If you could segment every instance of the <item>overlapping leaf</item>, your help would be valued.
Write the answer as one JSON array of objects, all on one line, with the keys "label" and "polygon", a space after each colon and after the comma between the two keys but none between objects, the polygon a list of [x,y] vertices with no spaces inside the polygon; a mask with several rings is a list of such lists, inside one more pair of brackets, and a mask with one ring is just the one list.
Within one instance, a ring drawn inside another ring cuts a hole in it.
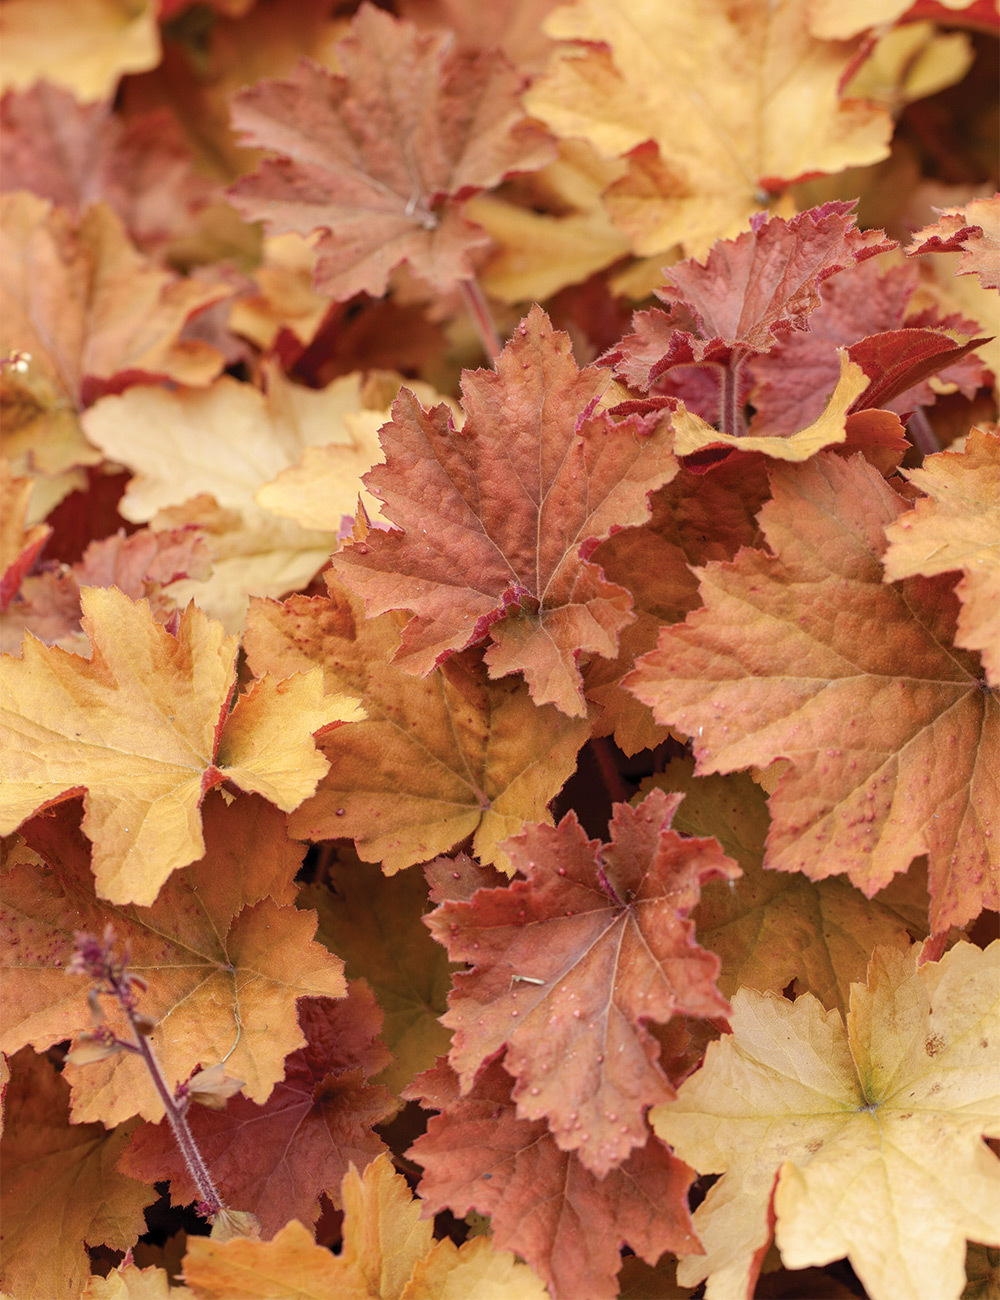
[{"label": "overlapping leaf", "polygon": [[976,274],[983,288],[1000,288],[1000,193],[989,199],[974,199],[962,208],[952,208],[941,211],[938,222],[926,226],[915,234],[907,252],[910,256],[935,251],[961,251],[956,274]]},{"label": "overlapping leaf", "polygon": [[626,1242],[642,1259],[654,1264],[664,1250],[691,1253],[699,1249],[685,1200],[692,1172],[654,1137],[603,1178],[596,1177],[573,1152],[562,1151],[543,1122],[518,1119],[511,1097],[510,1079],[499,1063],[490,1064],[477,1078],[468,1095],[461,1095],[457,1076],[444,1062],[419,1078],[408,1094],[420,1099],[425,1107],[443,1111],[409,1152],[425,1169],[418,1190],[426,1205],[436,1212],[446,1207],[461,1216],[474,1209],[490,1216],[493,1237],[499,1246],[517,1251],[545,1281],[554,1300],[573,1300],[584,1295],[595,1300],[614,1300],[621,1248]]},{"label": "overlapping leaf", "polygon": [[204,854],[199,809],[205,791],[226,781],[263,795],[288,812],[314,790],[327,765],[314,746],[313,733],[340,721],[359,717],[359,707],[343,697],[324,695],[320,669],[279,682],[265,677],[240,696],[230,714],[229,702],[235,686],[236,641],[192,604],[180,617],[175,636],[154,621],[146,604],[134,604],[114,587],[82,590],[83,625],[93,648],[89,659],[27,639],[21,660],[3,657],[0,678],[7,703],[0,707],[0,718],[9,736],[0,801],[0,831],[7,834],[33,812],[85,791],[83,828],[95,846],[93,868],[99,895],[119,903],[151,904],[169,874]]},{"label": "overlapping leaf", "polygon": [[946,579],[912,579],[891,588],[881,580],[886,528],[906,505],[860,457],[847,462],[827,452],[804,465],[772,471],[773,499],[759,515],[772,554],[745,549],[732,564],[711,563],[699,571],[704,608],[661,633],[658,649],[643,658],[625,683],[665,723],[680,727],[692,737],[699,773],[729,771],[786,757],[791,764],[771,798],[766,866],[801,871],[816,880],[842,872],[870,897],[922,852],[930,856],[931,927],[938,934],[997,904],[997,829],[994,790],[1000,766],[1000,708],[971,655],[951,648],[958,603]]},{"label": "overlapping leaf", "polygon": [[329,598],[294,597],[284,604],[254,602],[244,643],[253,669],[283,676],[321,665],[327,689],[359,700],[367,719],[338,736],[331,732],[319,740],[331,770],[295,818],[293,834],[310,839],[353,837],[359,853],[391,873],[446,851],[472,833],[477,854],[485,861],[507,861],[499,845],[527,822],[547,819],[547,805],[573,770],[576,755],[587,736],[585,721],[569,719],[550,706],[533,708],[525,685],[510,680],[492,684],[473,656],[454,657],[421,680],[396,668],[391,658],[399,645],[400,623],[391,615],[365,620],[358,601],[332,580]]},{"label": "overlapping leaf", "polygon": [[184,1265],[184,1276],[198,1300],[234,1300],[251,1295],[256,1300],[303,1300],[307,1297],[336,1296],[338,1300],[433,1300],[443,1296],[466,1297],[470,1300],[543,1300],[544,1291],[529,1269],[507,1253],[494,1251],[486,1239],[477,1237],[457,1249],[450,1241],[434,1242],[432,1225],[425,1221],[402,1176],[394,1172],[387,1156],[371,1162],[362,1177],[353,1167],[343,1178],[342,1195],[345,1212],[344,1248],[339,1257],[318,1246],[301,1223],[292,1220],[271,1242],[192,1240]]},{"label": "overlapping leaf", "polygon": [[3,1185],[4,1253],[0,1285],[18,1300],[78,1300],[90,1270],[86,1247],[106,1244],[115,1250],[127,1250],[145,1230],[144,1209],[156,1199],[152,1189],[119,1173],[114,1166],[129,1136],[126,1127],[109,1132],[101,1125],[70,1123],[68,1086],[48,1059],[25,1048],[13,1058],[11,1078],[5,1089],[5,1126],[0,1148],[4,1171]]},{"label": "overlapping leaf", "polygon": [[807,994],[793,1002],[743,988],[734,999],[733,1033],[709,1047],[704,1067],[682,1086],[675,1102],[657,1109],[652,1117],[656,1131],[702,1172],[724,1173],[694,1217],[708,1254],[681,1262],[678,1279],[690,1285],[710,1275],[715,1296],[747,1294],[770,1234],[769,1209],[773,1192],[777,1244],[787,1267],[802,1268],[847,1256],[872,1300],[921,1300],[928,1295],[957,1300],[964,1287],[965,1239],[1000,1245],[1000,1186],[996,1158],[981,1140],[1000,1131],[996,1096],[1000,1067],[996,1029],[999,944],[983,951],[963,942],[938,961],[917,967],[917,950],[878,949],[869,968],[867,985],[854,985],[847,1023]]},{"label": "overlapping leaf", "polygon": [[806,330],[809,317],[821,305],[820,286],[830,277],[895,246],[876,231],[858,230],[850,203],[836,202],[809,210],[791,219],[755,217],[749,229],[734,239],[716,242],[703,263],[692,259],[672,267],[657,295],[669,307],[636,314],[633,332],[605,357],[628,384],[647,390],[672,366],[709,362],[726,365],[736,354],[763,353],[791,332]]},{"label": "overlapping leaf", "polygon": [[444,405],[427,412],[403,391],[381,436],[387,460],[364,479],[384,503],[383,514],[398,528],[390,533],[372,532],[363,543],[341,551],[333,563],[345,580],[364,596],[370,616],[394,608],[414,611],[395,658],[409,671],[425,675],[448,654],[489,638],[485,659],[493,677],[523,671],[536,704],[554,703],[572,717],[585,713],[577,660],[584,654],[615,655],[618,633],[632,621],[628,592],[607,582],[587,557],[594,543],[618,528],[643,522],[648,516],[647,494],[677,473],[667,430],[652,417],[618,422],[592,412],[608,382],[608,372],[592,366],[580,371],[571,357],[568,336],[553,330],[544,312],[534,307],[498,360],[496,372],[464,372],[462,387],[466,422],[457,432]]},{"label": "overlapping leaf", "polygon": [[[13,865],[4,880],[5,965],[3,1050],[12,1051],[29,1042],[42,1049],[89,1027],[86,981],[65,976],[77,930],[101,933],[108,922],[131,949],[130,968],[149,984],[139,1009],[157,1023],[151,1040],[170,1087],[186,1080],[198,1065],[211,1066],[225,1058],[230,1075],[244,1079],[246,1096],[262,1104],[283,1074],[285,1056],[305,1043],[294,1010],[298,997],[341,997],[345,990],[342,962],[313,940],[316,914],[296,910],[294,878],[303,850],[286,838],[283,816],[258,797],[242,796],[229,807],[218,793],[205,800],[205,856],[168,881],[151,907],[112,907],[94,897],[87,847],[68,806],[28,823],[26,834],[45,862]],[[127,1052],[80,1068],[68,1067],[65,1077],[73,1082],[75,1120],[101,1119],[110,1125],[138,1113],[156,1121],[163,1115],[162,1103],[140,1059]]]},{"label": "overlapping leaf", "polygon": [[336,46],[337,75],[304,60],[287,81],[262,81],[233,100],[233,122],[247,142],[278,153],[232,189],[233,198],[245,216],[264,219],[272,231],[325,229],[318,247],[317,286],[340,301],[362,290],[378,296],[384,293],[390,272],[404,260],[420,278],[443,291],[472,276],[469,252],[487,242],[486,235],[463,216],[457,200],[494,185],[510,172],[538,168],[551,157],[552,147],[536,123],[528,123],[517,99],[524,80],[497,51],[476,56],[450,50],[445,33],[423,31],[366,3],[354,17],[349,35]]},{"label": "overlapping leaf", "polygon": [[643,783],[643,792],[650,788],[684,792],[684,799],[673,819],[677,831],[697,836],[711,831],[744,873],[736,882],[708,881],[692,915],[701,944],[719,956],[722,964],[717,984],[730,999],[741,986],[780,993],[793,982],[797,993],[812,992],[825,1006],[847,1012],[850,984],[863,978],[869,957],[877,944],[908,947],[911,939],[926,938],[928,902],[925,874],[914,867],[870,900],[839,876],[813,882],[800,873],[765,871],[762,867],[769,822],[764,791],[745,774],[695,777],[691,760],[673,760],[662,774]]},{"label": "overlapping leaf", "polygon": [[981,653],[988,682],[1000,686],[1000,436],[973,428],[961,453],[947,452],[927,458],[922,467],[907,471],[907,478],[929,495],[886,529],[890,544],[885,556],[886,581],[895,581],[918,573],[929,576],[959,569],[964,575],[957,589],[962,605],[955,644]]},{"label": "overlapping leaf", "polygon": [[739,873],[712,839],[683,840],[669,825],[679,799],[655,791],[637,808],[616,804],[609,844],[589,841],[572,812],[556,827],[532,826],[506,845],[512,862],[525,876],[503,889],[480,890],[469,901],[443,902],[426,921],[454,960],[469,961],[473,969],[457,976],[444,1023],[455,1030],[450,1059],[467,1093],[482,1065],[506,1045],[505,1069],[517,1080],[513,1095],[520,1118],[546,1119],[560,1149],[578,1153],[582,1163],[601,1177],[646,1140],[644,1109],[674,1092],[658,1061],[659,1045],[646,1028],[680,1013],[709,1018],[726,1015],[727,1005],[715,988],[717,958],[695,944],[688,916],[705,881]]},{"label": "overlapping leaf", "polygon": [[611,188],[608,201],[617,222],[632,235],[634,250],[644,255],[663,252],[679,242],[688,254],[702,255],[716,238],[736,233],[760,205],[759,189],[772,190],[803,175],[877,161],[886,154],[891,125],[884,110],[863,102],[842,99],[842,81],[859,42],[825,42],[809,31],[809,9],[793,0],[751,0],[736,7],[721,0],[682,0],[665,6],[653,0],[628,0],[627,4],[587,0],[558,10],[545,24],[552,35],[584,45],[565,49],[525,99],[529,109],[562,136],[586,137],[605,157],[633,152],[631,175]]},{"label": "overlapping leaf", "polygon": [[[368,1081],[387,1061],[389,1055],[379,1039],[381,1016],[369,988],[355,982],[342,1000],[306,999],[299,1004],[299,1022],[307,1044],[288,1055],[283,1075],[264,1104],[256,1104],[243,1095],[231,1098],[223,1111],[194,1105],[187,1114],[191,1130],[225,1203],[255,1214],[264,1236],[271,1238],[292,1216],[309,1225],[318,1218],[320,1193],[327,1192],[339,1207],[340,1184],[352,1164],[363,1170],[385,1147],[372,1128],[395,1110],[396,1104],[385,1089]],[[182,1205],[198,1199],[198,1192],[166,1120],[136,1130],[118,1166],[124,1173],[148,1182],[170,1179],[173,1204]]]}]

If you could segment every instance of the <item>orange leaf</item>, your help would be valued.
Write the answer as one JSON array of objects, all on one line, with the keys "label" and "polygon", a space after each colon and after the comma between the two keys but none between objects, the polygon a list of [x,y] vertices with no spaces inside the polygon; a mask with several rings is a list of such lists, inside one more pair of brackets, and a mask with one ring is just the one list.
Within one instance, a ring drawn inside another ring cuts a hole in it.
[{"label": "orange leaf", "polygon": [[4,1257],[0,1283],[17,1300],[78,1300],[90,1271],[85,1245],[108,1245],[114,1250],[127,1250],[146,1229],[143,1210],[157,1198],[154,1190],[117,1172],[115,1164],[129,1136],[127,1127],[108,1132],[101,1124],[70,1123],[68,1085],[46,1058],[24,1048],[11,1060],[12,1074],[5,1091],[6,1123],[0,1146],[4,1172],[2,1202],[4,1229]]},{"label": "orange leaf", "polygon": [[[150,1039],[170,1087],[187,1079],[198,1065],[210,1066],[226,1058],[227,1072],[246,1081],[245,1095],[261,1104],[284,1073],[284,1057],[305,1042],[295,1014],[296,999],[309,996],[343,997],[342,962],[312,940],[316,914],[294,909],[294,875],[301,862],[301,848],[287,839],[282,815],[255,796],[244,796],[229,805],[215,793],[205,803],[206,856],[169,880],[152,907],[112,907],[94,898],[85,839],[76,831],[70,807],[35,819],[24,829],[46,865],[20,864],[5,877],[5,927],[9,954],[4,983],[4,1051],[28,1042],[45,1047],[87,1026],[86,985],[65,975],[76,929],[100,933],[108,922],[131,949],[129,968],[148,982],[139,1009],[157,1024]],[[141,1061],[131,1053],[120,1053],[109,1060],[65,1072],[73,1087],[74,1119],[101,1119],[110,1124],[137,1113],[156,1121],[164,1110]]]},{"label": "orange leaf", "polygon": [[939,221],[917,231],[906,253],[911,256],[936,251],[962,251],[956,274],[976,274],[983,288],[1000,288],[1000,193],[988,199],[973,199],[963,208],[952,208],[941,211]]},{"label": "orange leaf", "polygon": [[921,853],[930,854],[931,928],[938,934],[997,905],[997,845],[994,794],[1000,760],[1000,709],[968,653],[950,649],[958,604],[947,580],[918,578],[892,588],[883,583],[884,530],[906,505],[859,456],[848,462],[828,452],[804,464],[772,470],[773,499],[760,513],[761,528],[774,554],[744,549],[731,564],[711,563],[699,571],[704,607],[661,633],[658,649],[643,657],[625,683],[661,720],[691,735],[700,773],[731,771],[784,758],[791,760],[772,797],[766,866],[801,871],[815,881],[843,871],[869,898]]},{"label": "orange leaf", "polygon": [[313,731],[358,716],[358,709],[342,697],[323,696],[320,670],[278,683],[267,679],[255,683],[228,716],[228,703],[235,684],[235,638],[225,637],[221,626],[192,605],[180,617],[176,636],[155,623],[145,602],[134,604],[114,587],[82,590],[83,626],[92,644],[90,660],[27,639],[21,661],[5,657],[0,664],[0,683],[9,703],[0,707],[0,715],[12,738],[3,762],[5,778],[0,798],[0,834],[15,829],[30,813],[86,790],[84,830],[94,843],[94,870],[98,894],[115,902],[151,905],[167,876],[205,853],[198,808],[206,790],[227,780],[246,790],[260,790],[287,812],[313,791],[327,765],[314,748]]},{"label": "orange leaf", "polygon": [[608,583],[587,557],[593,542],[649,517],[648,493],[673,478],[677,468],[663,422],[591,414],[609,380],[608,371],[592,366],[580,371],[571,357],[569,337],[553,330],[546,314],[535,306],[498,359],[496,372],[463,372],[465,425],[456,431],[445,405],[427,412],[403,390],[381,435],[387,462],[368,473],[364,482],[384,500],[383,514],[404,531],[372,531],[363,543],[338,552],[333,566],[365,599],[369,615],[400,608],[414,611],[395,658],[406,670],[425,676],[449,654],[490,637],[485,657],[492,677],[523,671],[536,704],[552,703],[572,717],[585,713],[578,663],[581,654],[615,655],[618,633],[633,620],[627,591]]},{"label": "orange leaf", "polygon": [[494,1251],[483,1238],[467,1242],[457,1251],[451,1242],[434,1242],[432,1225],[422,1220],[420,1203],[412,1198],[403,1176],[396,1173],[385,1155],[369,1164],[362,1178],[353,1166],[343,1178],[342,1193],[345,1215],[343,1251],[338,1257],[317,1245],[302,1224],[293,1220],[270,1243],[241,1240],[219,1243],[202,1237],[190,1239],[183,1274],[198,1300],[364,1300],[442,1300],[451,1296],[473,1300],[544,1300],[544,1292],[528,1268],[504,1252]]},{"label": "orange leaf", "polygon": [[655,791],[637,808],[615,804],[610,844],[589,841],[572,812],[556,827],[532,826],[506,845],[514,865],[528,878],[499,889],[481,889],[468,901],[445,901],[426,920],[453,960],[472,963],[472,970],[457,975],[444,1023],[455,1030],[450,1059],[467,1093],[483,1063],[506,1046],[505,1070],[517,1080],[513,1095],[520,1118],[546,1119],[560,1148],[577,1153],[584,1165],[602,1177],[646,1141],[645,1108],[674,1093],[658,1062],[659,1045],[646,1028],[650,1020],[665,1022],[677,1013],[710,1018],[726,1015],[727,1005],[715,988],[718,960],[693,942],[693,925],[686,919],[706,880],[739,874],[714,839],[683,840],[669,825],[680,798]]}]

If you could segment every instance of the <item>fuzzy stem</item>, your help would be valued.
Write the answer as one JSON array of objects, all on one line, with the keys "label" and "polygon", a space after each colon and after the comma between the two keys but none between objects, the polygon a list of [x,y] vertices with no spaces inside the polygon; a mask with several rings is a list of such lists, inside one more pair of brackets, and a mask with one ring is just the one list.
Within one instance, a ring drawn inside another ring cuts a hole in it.
[{"label": "fuzzy stem", "polygon": [[476,328],[486,355],[494,362],[502,350],[503,345],[497,332],[484,294],[477,279],[473,276],[469,279],[460,281],[459,285],[466,308]]},{"label": "fuzzy stem", "polygon": [[188,1124],[183,1109],[176,1103],[164,1078],[147,1038],[136,1025],[134,1012],[127,997],[121,997],[116,980],[114,986],[116,995],[128,1019],[140,1053],[165,1108],[166,1116],[189,1172],[198,1189],[200,1197],[208,1214],[214,1216],[224,1207],[199,1148]]},{"label": "fuzzy stem", "polygon": [[738,349],[733,352],[730,362],[721,367],[720,418],[721,431],[731,436],[738,437],[745,435],[746,429],[742,408],[739,398],[740,382],[740,372],[746,355]]}]

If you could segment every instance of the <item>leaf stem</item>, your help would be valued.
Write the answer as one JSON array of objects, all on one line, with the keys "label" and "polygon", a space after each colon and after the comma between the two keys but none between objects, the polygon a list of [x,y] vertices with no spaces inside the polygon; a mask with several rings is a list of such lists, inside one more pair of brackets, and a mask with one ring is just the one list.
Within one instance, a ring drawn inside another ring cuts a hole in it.
[{"label": "leaf stem", "polygon": [[605,788],[612,802],[628,803],[630,795],[615,758],[611,744],[607,737],[596,737],[591,740],[591,750],[598,765]]},{"label": "leaf stem", "polygon": [[746,354],[737,348],[733,353],[730,362],[721,367],[720,410],[719,420],[722,432],[735,437],[743,436],[747,432],[741,403],[739,399],[740,381],[740,373]]},{"label": "leaf stem", "polygon": [[503,345],[495,326],[484,294],[477,278],[473,275],[470,279],[460,281],[459,285],[466,308],[476,328],[486,355],[494,362],[501,352]]}]

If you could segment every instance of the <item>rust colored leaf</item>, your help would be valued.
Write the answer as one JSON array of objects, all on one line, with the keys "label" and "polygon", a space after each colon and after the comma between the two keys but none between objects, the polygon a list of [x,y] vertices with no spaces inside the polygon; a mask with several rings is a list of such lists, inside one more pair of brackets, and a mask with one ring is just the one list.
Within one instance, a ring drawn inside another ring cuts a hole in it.
[{"label": "rust colored leaf", "polygon": [[32,487],[31,479],[14,476],[7,461],[0,459],[0,612],[6,610],[51,534],[52,528],[44,523],[26,527],[26,519]]},{"label": "rust colored leaf", "polygon": [[330,577],[328,598],[293,597],[285,603],[253,602],[245,642],[253,670],[282,676],[322,665],[326,690],[359,700],[367,719],[358,725],[329,732],[319,741],[331,771],[295,817],[293,834],[308,839],[353,837],[359,854],[391,873],[447,851],[472,833],[477,856],[509,866],[500,845],[527,822],[548,819],[547,805],[574,769],[576,754],[588,735],[585,720],[567,718],[551,706],[533,707],[525,684],[511,680],[489,682],[479,660],[470,654],[451,658],[422,680],[400,670],[391,660],[400,640],[400,619],[390,614],[365,620],[359,600]]},{"label": "rust colored leaf", "polygon": [[445,902],[426,921],[453,960],[470,962],[473,969],[457,976],[444,1023],[455,1030],[450,1059],[467,1093],[483,1063],[506,1046],[505,1068],[517,1080],[513,1095],[521,1119],[546,1120],[560,1149],[577,1153],[584,1165],[602,1177],[646,1141],[645,1108],[674,1093],[658,1062],[659,1045],[647,1030],[648,1021],[666,1022],[677,1013],[710,1018],[726,1015],[727,1005],[715,988],[718,959],[695,944],[689,914],[706,880],[739,874],[712,839],[683,840],[669,825],[680,798],[654,791],[638,808],[615,804],[610,844],[589,841],[572,812],[556,827],[532,826],[506,845],[512,861],[525,877],[502,889],[479,890],[468,902]]},{"label": "rust colored leaf", "polygon": [[0,796],[0,833],[8,833],[34,812],[86,790],[84,830],[93,843],[97,892],[114,902],[150,905],[169,874],[205,853],[198,808],[206,791],[228,780],[242,789],[262,793],[287,812],[311,793],[328,765],[316,750],[312,733],[358,714],[357,706],[340,696],[324,696],[320,670],[278,682],[268,677],[253,683],[228,712],[235,683],[236,640],[192,604],[179,618],[175,636],[153,620],[148,604],[132,602],[114,587],[82,590],[83,626],[93,649],[89,659],[27,639],[21,660],[3,657],[0,678],[8,704],[0,707],[0,717],[10,737],[3,763],[4,782]]},{"label": "rust colored leaf", "polygon": [[568,336],[553,330],[545,313],[534,307],[498,360],[496,372],[464,372],[462,388],[467,421],[456,431],[445,405],[427,412],[403,390],[381,435],[387,462],[368,473],[364,482],[384,501],[383,514],[398,528],[389,533],[371,532],[365,542],[340,552],[333,563],[345,580],[364,596],[370,616],[394,608],[414,611],[395,658],[408,671],[424,675],[451,653],[490,638],[485,658],[492,677],[523,671],[536,704],[554,703],[571,717],[585,714],[578,660],[582,654],[615,655],[619,632],[632,621],[628,592],[609,583],[587,558],[594,543],[618,528],[641,523],[648,517],[647,493],[671,480],[677,469],[666,428],[653,417],[615,422],[607,414],[591,414],[608,382],[608,372],[593,366],[580,371],[571,357]]},{"label": "rust colored leaf", "polygon": [[[157,1024],[150,1040],[170,1087],[186,1080],[198,1065],[211,1066],[226,1058],[227,1073],[245,1080],[246,1096],[261,1104],[282,1076],[284,1057],[305,1042],[294,1011],[298,997],[343,996],[342,963],[313,940],[315,913],[296,911],[294,878],[303,850],[286,837],[283,816],[258,797],[242,796],[228,807],[220,794],[211,794],[204,806],[206,855],[169,879],[152,907],[111,906],[95,898],[87,844],[68,804],[27,824],[25,834],[44,862],[15,865],[4,878],[4,1051],[15,1050],[26,1042],[44,1048],[89,1027],[86,981],[65,975],[77,930],[99,933],[110,922],[120,941],[131,945],[130,969],[149,984],[139,1009]],[[65,1073],[74,1086],[74,1120],[100,1119],[110,1124],[138,1113],[157,1121],[163,1114],[162,1104],[139,1058],[127,1053]]]},{"label": "rust colored leaf", "polygon": [[353,19],[349,35],[335,47],[339,74],[303,60],[287,81],[264,80],[233,98],[233,122],[246,142],[278,153],[230,191],[238,207],[249,219],[264,218],[271,232],[325,230],[318,246],[317,287],[340,302],[360,291],[382,295],[391,271],[405,260],[421,279],[444,291],[473,275],[468,253],[488,242],[488,236],[463,216],[458,201],[497,183],[513,171],[533,170],[549,160],[553,150],[541,128],[525,119],[518,97],[525,80],[499,53],[471,54],[453,51],[444,32],[425,32],[366,3]]},{"label": "rust colored leaf", "polygon": [[[384,1088],[369,1081],[386,1063],[389,1056],[379,1037],[382,1016],[365,983],[356,981],[342,1000],[306,998],[299,1003],[299,1024],[307,1043],[287,1057],[283,1075],[264,1104],[256,1104],[243,1095],[231,1098],[223,1111],[195,1105],[187,1112],[191,1130],[225,1202],[255,1214],[266,1237],[271,1237],[292,1217],[313,1225],[318,1217],[320,1192],[328,1192],[339,1209],[341,1181],[352,1163],[362,1170],[385,1148],[372,1127],[394,1112],[397,1105]],[[118,1166],[124,1173],[147,1182],[170,1179],[172,1203],[181,1206],[197,1199],[198,1194],[166,1120],[137,1129]]]},{"label": "rust colored leaf", "polygon": [[495,1243],[522,1256],[548,1285],[554,1300],[614,1300],[621,1247],[626,1244],[651,1265],[666,1250],[689,1254],[701,1250],[691,1226],[686,1197],[692,1172],[654,1137],[603,1178],[596,1177],[573,1152],[562,1151],[543,1122],[518,1119],[511,1097],[510,1079],[499,1063],[490,1064],[477,1078],[469,1094],[461,1096],[458,1077],[445,1062],[420,1077],[408,1092],[427,1108],[443,1111],[408,1152],[425,1167],[418,1191],[432,1213],[447,1207],[460,1217],[474,1210],[489,1215]]},{"label": "rust colored leaf", "polygon": [[152,1189],[118,1173],[115,1164],[128,1138],[128,1127],[108,1131],[100,1124],[70,1123],[68,1085],[48,1060],[25,1047],[11,1061],[11,1077],[5,1088],[5,1126],[0,1147],[4,1171],[3,1186],[4,1256],[0,1284],[16,1300],[78,1300],[90,1271],[85,1245],[107,1245],[116,1250],[127,1250],[146,1229],[143,1210],[157,1198]]},{"label": "rust colored leaf", "polygon": [[828,453],[803,465],[772,470],[773,499],[761,512],[760,523],[772,554],[744,549],[731,564],[710,563],[699,571],[704,607],[661,633],[658,649],[643,658],[625,683],[661,720],[691,735],[700,773],[732,771],[785,758],[791,763],[771,797],[766,866],[801,871],[815,881],[842,872],[870,898],[921,853],[930,855],[931,929],[939,934],[997,905],[997,841],[995,786],[1000,765],[1000,710],[969,652],[951,649],[958,603],[948,580],[918,578],[889,588],[883,581],[884,530],[907,506],[859,456],[847,461]]}]

